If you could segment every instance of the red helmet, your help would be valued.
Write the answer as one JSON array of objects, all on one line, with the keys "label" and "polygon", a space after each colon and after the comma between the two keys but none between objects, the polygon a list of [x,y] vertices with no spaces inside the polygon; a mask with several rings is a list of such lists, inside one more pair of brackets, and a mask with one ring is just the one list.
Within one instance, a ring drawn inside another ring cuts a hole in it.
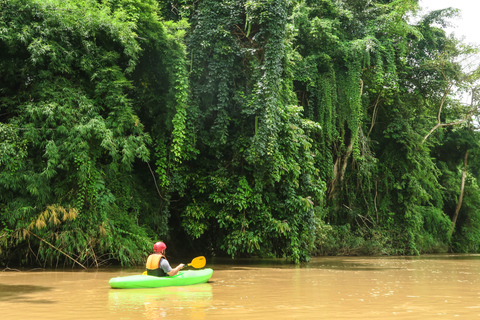
[{"label": "red helmet", "polygon": [[167,248],[165,243],[163,242],[158,242],[154,244],[153,251],[157,253],[161,253]]}]

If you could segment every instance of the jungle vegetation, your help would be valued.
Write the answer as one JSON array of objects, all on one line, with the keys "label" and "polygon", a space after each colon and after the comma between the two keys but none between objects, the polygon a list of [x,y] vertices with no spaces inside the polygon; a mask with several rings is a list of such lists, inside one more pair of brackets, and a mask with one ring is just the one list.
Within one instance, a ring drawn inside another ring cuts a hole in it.
[{"label": "jungle vegetation", "polygon": [[173,254],[279,257],[298,263],[316,255],[413,255],[442,252],[480,252],[480,148],[479,143],[478,48],[446,33],[444,28],[459,15],[453,7],[422,14],[417,0],[0,0],[0,266],[21,265],[96,267],[112,263],[135,265],[143,262],[155,241],[164,240]]}]

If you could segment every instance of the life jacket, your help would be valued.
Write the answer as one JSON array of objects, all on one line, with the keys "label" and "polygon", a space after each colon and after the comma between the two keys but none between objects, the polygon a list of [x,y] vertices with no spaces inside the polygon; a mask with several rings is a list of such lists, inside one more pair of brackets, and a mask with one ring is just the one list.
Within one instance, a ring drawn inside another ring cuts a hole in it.
[{"label": "life jacket", "polygon": [[159,266],[161,259],[165,259],[165,258],[162,254],[154,253],[156,254],[151,254],[148,258],[146,263],[147,275],[162,277],[167,276],[169,275],[163,271]]}]

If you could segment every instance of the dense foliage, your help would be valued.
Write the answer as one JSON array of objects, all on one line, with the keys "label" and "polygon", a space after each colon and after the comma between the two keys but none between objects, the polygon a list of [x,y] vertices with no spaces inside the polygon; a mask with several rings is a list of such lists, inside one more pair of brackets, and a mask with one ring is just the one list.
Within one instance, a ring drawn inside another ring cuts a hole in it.
[{"label": "dense foliage", "polygon": [[[129,265],[143,262],[154,241],[161,239],[177,252],[237,256],[285,257],[297,263],[317,254],[416,254],[428,252],[480,252],[480,178],[478,119],[477,66],[467,64],[479,51],[446,34],[442,28],[457,12],[451,8],[412,18],[419,8],[416,0],[175,0],[0,0],[0,259],[2,265],[19,264],[99,266],[110,261]],[[467,92],[472,96],[468,104],[457,98]]]}]

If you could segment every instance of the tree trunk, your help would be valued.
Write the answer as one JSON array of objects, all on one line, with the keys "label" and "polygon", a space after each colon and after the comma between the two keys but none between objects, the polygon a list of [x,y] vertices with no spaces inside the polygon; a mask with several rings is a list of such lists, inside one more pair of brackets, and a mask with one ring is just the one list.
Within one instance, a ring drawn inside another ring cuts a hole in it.
[{"label": "tree trunk", "polygon": [[[352,153],[353,149],[353,137],[352,137],[348,146],[345,154],[343,157],[343,159],[339,157],[335,162],[333,170],[334,174],[334,178],[331,183],[329,198],[331,198],[335,199],[336,195],[338,191],[338,185],[342,183],[343,183],[344,178],[349,158]],[[339,169],[340,164],[341,168]]]},{"label": "tree trunk", "polygon": [[465,154],[464,161],[463,169],[462,171],[461,188],[459,198],[452,221],[452,227],[450,233],[451,234],[453,234],[458,216],[463,200],[465,181],[466,171],[467,167],[468,149]]}]

